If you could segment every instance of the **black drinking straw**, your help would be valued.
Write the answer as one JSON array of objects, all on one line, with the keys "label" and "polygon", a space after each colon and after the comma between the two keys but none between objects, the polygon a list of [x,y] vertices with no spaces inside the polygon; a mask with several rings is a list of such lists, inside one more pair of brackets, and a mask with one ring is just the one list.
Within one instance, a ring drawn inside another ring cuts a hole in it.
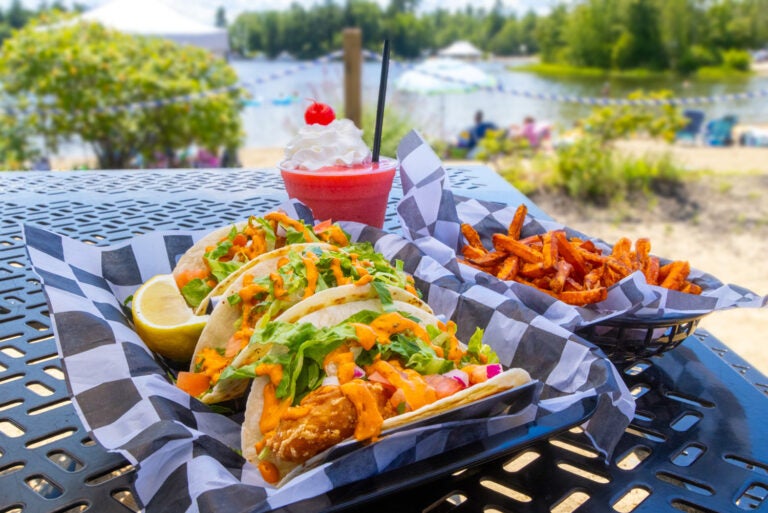
[{"label": "black drinking straw", "polygon": [[384,42],[379,89],[375,125],[372,154],[372,162],[379,162],[379,158],[381,146],[382,131],[388,74],[390,55],[389,40],[385,38]]}]

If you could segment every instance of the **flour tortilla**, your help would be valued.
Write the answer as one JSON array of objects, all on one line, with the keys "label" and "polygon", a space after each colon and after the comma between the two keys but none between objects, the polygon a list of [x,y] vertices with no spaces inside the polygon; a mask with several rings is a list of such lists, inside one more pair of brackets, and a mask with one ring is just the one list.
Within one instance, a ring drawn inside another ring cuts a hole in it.
[{"label": "flour tortilla", "polygon": [[[177,279],[183,273],[187,271],[207,271],[208,269],[204,261],[204,255],[208,247],[217,245],[222,239],[226,238],[231,231],[233,226],[229,225],[215,230],[206,235],[198,241],[183,254],[172,271],[174,278]],[[221,294],[234,280],[238,275],[244,271],[245,265],[223,280],[219,282],[212,292],[208,294],[194,310],[195,315],[203,315],[206,311],[211,298]],[[238,231],[242,231],[247,225],[249,221],[245,220],[234,224],[234,226]]]},{"label": "flour tortilla", "polygon": [[[382,432],[426,419],[503,391],[520,386],[531,381],[529,373],[523,369],[515,368],[505,371],[483,383],[477,384],[418,409],[384,420],[382,427]],[[319,327],[333,326],[345,320],[355,313],[365,310],[384,311],[381,302],[377,299],[368,297],[329,305],[322,309],[317,309],[311,304],[299,303],[292,315],[297,315],[302,310],[307,313],[294,321],[301,323],[310,322]],[[242,455],[254,465],[259,465],[258,454],[255,448],[256,443],[264,437],[258,425],[263,409],[263,389],[270,380],[266,377],[259,377],[253,381],[246,405],[245,416],[241,431]],[[299,464],[292,462],[272,460],[283,477],[277,486],[281,486],[293,478],[315,465],[316,458],[312,458],[309,462]],[[433,314],[415,306],[411,303],[395,299],[395,308],[416,317],[422,326],[437,324],[438,320]]]},{"label": "flour tortilla", "polygon": [[[197,355],[205,348],[224,349],[232,335],[237,331],[235,323],[240,319],[242,311],[240,305],[230,305],[228,301],[222,299],[216,306],[211,313],[208,321],[197,342],[190,365],[190,372],[194,372]],[[221,292],[222,298],[235,294],[242,288],[245,277],[250,275],[256,278],[267,276],[278,268],[278,262],[284,257],[293,252],[299,252],[316,248],[323,250],[330,249],[334,246],[324,243],[303,243],[289,245],[263,254],[250,261],[237,273],[230,275],[229,286]],[[224,380],[216,383],[211,391],[199,397],[204,403],[211,404],[224,401],[238,397],[244,393],[248,385],[247,380]]]}]

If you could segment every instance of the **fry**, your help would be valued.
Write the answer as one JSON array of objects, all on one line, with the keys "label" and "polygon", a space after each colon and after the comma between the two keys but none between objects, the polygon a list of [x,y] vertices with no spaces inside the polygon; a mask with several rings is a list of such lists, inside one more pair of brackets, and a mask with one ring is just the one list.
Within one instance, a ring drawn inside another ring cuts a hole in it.
[{"label": "fry", "polygon": [[646,267],[642,270],[648,284],[653,285],[659,285],[659,275],[660,263],[658,257],[649,257]]},{"label": "fry", "polygon": [[497,278],[504,280],[514,280],[517,276],[519,269],[519,257],[513,255],[506,258],[502,264],[497,274]]},{"label": "fry", "polygon": [[527,216],[527,208],[525,204],[521,204],[517,209],[509,226],[508,231],[508,235],[514,239],[519,241],[526,214]]},{"label": "fry", "polygon": [[557,262],[558,253],[557,250],[557,243],[553,243],[552,234],[550,232],[543,234],[542,240],[543,244],[542,249],[542,253],[544,258],[543,262],[544,268],[549,269],[554,268]]},{"label": "fry", "polygon": [[497,251],[490,251],[492,252],[487,252],[478,257],[466,258],[475,264],[482,266],[494,266],[499,264],[509,256],[506,253]]},{"label": "fry", "polygon": [[553,237],[556,241],[558,254],[562,256],[568,263],[572,265],[574,274],[580,278],[583,278],[588,272],[584,259],[579,252],[575,250],[573,246],[567,241],[564,231],[553,231]]},{"label": "fry", "polygon": [[461,231],[470,246],[484,252],[487,252],[482,243],[479,235],[475,229],[470,225],[464,222],[461,226]]},{"label": "fry", "polygon": [[607,298],[607,287],[599,287],[601,288],[582,291],[566,291],[561,293],[559,297],[564,303],[575,305],[582,305],[594,303],[602,301]]},{"label": "fry", "polygon": [[483,250],[467,245],[465,245],[462,250],[463,256],[467,259],[473,259],[480,258],[488,252],[483,249]]},{"label": "fry", "polygon": [[562,260],[558,261],[556,265],[557,271],[555,275],[550,282],[550,288],[553,292],[558,293],[562,292],[565,286],[567,280],[572,270],[572,266],[568,263]]},{"label": "fry", "polygon": [[534,263],[543,262],[543,256],[541,252],[526,245],[506,235],[500,234],[493,234],[493,245],[497,250],[506,251],[517,256],[525,262]]},{"label": "fry", "polygon": [[685,282],[690,271],[690,267],[688,261],[676,261],[671,264],[669,272],[661,284],[662,287],[674,290],[679,290]]}]

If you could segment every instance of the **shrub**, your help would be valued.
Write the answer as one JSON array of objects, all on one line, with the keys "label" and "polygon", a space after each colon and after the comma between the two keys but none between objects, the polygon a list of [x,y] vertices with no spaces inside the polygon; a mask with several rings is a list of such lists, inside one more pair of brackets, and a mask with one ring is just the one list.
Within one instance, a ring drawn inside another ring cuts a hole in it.
[{"label": "shrub", "polygon": [[625,189],[613,163],[612,152],[606,151],[600,139],[592,135],[588,134],[576,140],[573,144],[558,148],[555,166],[556,184],[562,186],[569,196],[598,204],[605,205],[624,198],[625,194]]},{"label": "shrub", "polygon": [[751,55],[746,51],[733,49],[723,52],[722,57],[724,66],[731,69],[745,72],[749,71],[751,66]]},{"label": "shrub", "polygon": [[700,69],[698,68],[713,66],[719,64],[718,56],[707,48],[699,45],[693,45],[686,50],[680,59],[677,65],[678,72],[686,73],[690,73]]},{"label": "shrub", "polygon": [[[398,144],[407,133],[411,130],[413,123],[407,113],[393,106],[386,106],[384,115],[381,146],[381,155],[395,157]],[[363,138],[370,148],[372,148],[375,129],[376,106],[371,106],[363,110],[363,116],[362,123],[364,132]]]},{"label": "shrub", "polygon": [[[103,169],[127,168],[132,158],[139,153],[148,161],[156,154],[187,147],[194,143],[210,150],[239,145],[242,134],[240,89],[227,89],[237,83],[237,75],[227,63],[204,49],[181,45],[158,38],[134,36],[108,29],[96,23],[67,23],[46,27],[34,22],[13,33],[12,37],[4,41],[0,61],[0,81],[8,101],[19,103],[29,100],[50,107],[44,115],[27,117],[26,121],[34,132],[42,138],[49,150],[56,151],[58,145],[75,136],[92,147]],[[168,100],[215,90],[223,91],[187,102],[170,102],[148,108],[134,109],[115,108],[130,104]]]}]

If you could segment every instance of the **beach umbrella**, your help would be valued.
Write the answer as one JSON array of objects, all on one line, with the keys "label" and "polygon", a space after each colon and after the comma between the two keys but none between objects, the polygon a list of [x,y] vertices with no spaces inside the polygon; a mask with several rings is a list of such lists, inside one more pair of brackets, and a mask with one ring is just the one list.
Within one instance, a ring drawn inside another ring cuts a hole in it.
[{"label": "beach umbrella", "polygon": [[478,67],[468,63],[453,59],[437,58],[429,59],[405,72],[399,77],[395,84],[396,90],[420,94],[440,96],[441,138],[443,134],[444,118],[445,111],[444,96],[448,94],[471,92],[482,88],[492,88],[497,86],[497,79]]}]

